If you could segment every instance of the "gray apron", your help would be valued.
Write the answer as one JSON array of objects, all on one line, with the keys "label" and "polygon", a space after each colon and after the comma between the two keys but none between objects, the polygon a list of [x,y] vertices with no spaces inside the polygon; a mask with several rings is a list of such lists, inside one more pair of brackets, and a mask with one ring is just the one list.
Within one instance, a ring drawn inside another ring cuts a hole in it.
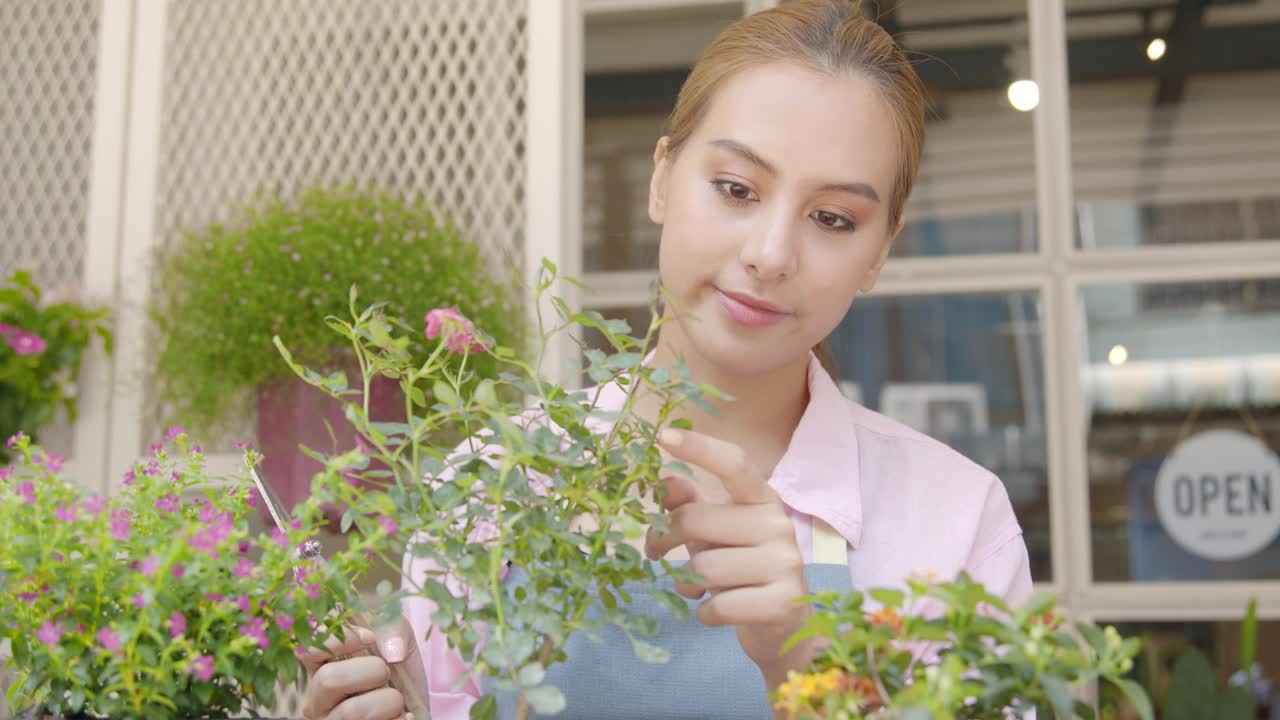
[{"label": "gray apron", "polygon": [[[772,714],[763,677],[755,663],[744,654],[732,626],[706,627],[696,619],[696,607],[705,600],[689,601],[691,616],[688,621],[676,622],[668,608],[654,599],[646,583],[630,582],[623,586],[632,599],[631,611],[654,618],[658,625],[658,635],[639,638],[671,653],[667,663],[648,663],[637,658],[628,637],[612,624],[601,629],[598,643],[579,633],[571,636],[565,649],[567,660],[549,668],[545,682],[562,690],[567,704],[556,720],[673,720],[679,718],[770,720]],[[810,593],[850,591],[851,583],[843,538],[838,539],[839,552],[831,552],[833,531],[815,518],[815,549],[826,546],[825,558],[844,562],[813,562],[804,567]],[[496,691],[487,677],[482,680],[483,692],[495,695],[499,720],[515,718],[516,698],[513,691]],[[509,591],[529,581],[526,573],[513,566],[505,582]],[[674,580],[662,577],[657,586],[674,591]]]}]

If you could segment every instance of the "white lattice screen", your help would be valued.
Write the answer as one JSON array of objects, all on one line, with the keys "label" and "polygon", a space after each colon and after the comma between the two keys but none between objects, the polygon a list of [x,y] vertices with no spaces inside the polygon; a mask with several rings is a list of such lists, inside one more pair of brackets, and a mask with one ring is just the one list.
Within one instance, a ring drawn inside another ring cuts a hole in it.
[{"label": "white lattice screen", "polygon": [[[355,183],[426,198],[434,207],[451,213],[465,234],[484,247],[495,271],[521,266],[524,222],[525,52],[526,0],[202,0],[170,0],[166,20],[157,213],[157,242],[170,243],[185,230],[225,219],[260,190],[291,195],[308,186]],[[287,691],[269,715],[298,716],[296,694]]]},{"label": "white lattice screen", "polygon": [[307,186],[355,182],[426,199],[435,207],[452,214],[466,235],[484,247],[495,271],[520,266],[524,215],[525,4],[524,0],[234,0],[171,0],[167,14],[157,228],[158,242],[170,242],[186,230],[224,219],[259,190],[290,195]]},{"label": "white lattice screen", "polygon": [[99,0],[6,0],[0,3],[0,234],[0,271],[6,276],[17,267],[34,271],[43,287],[58,289],[77,286],[82,276],[93,117],[95,70],[100,4]]}]

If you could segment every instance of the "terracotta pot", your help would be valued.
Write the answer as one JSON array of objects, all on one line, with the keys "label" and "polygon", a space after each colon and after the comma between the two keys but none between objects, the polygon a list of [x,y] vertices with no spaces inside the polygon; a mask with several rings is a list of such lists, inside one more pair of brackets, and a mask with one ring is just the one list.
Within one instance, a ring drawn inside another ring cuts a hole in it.
[{"label": "terracotta pot", "polygon": [[[291,509],[309,496],[313,476],[322,470],[322,464],[302,453],[302,446],[330,455],[348,451],[356,446],[356,431],[343,415],[343,404],[296,378],[260,386],[257,398],[258,420],[258,448],[264,457],[261,466],[264,480],[271,484],[285,505]],[[371,380],[369,413],[373,422],[404,422],[404,400],[397,381],[379,376]],[[345,508],[326,508],[331,530],[338,532],[340,517]],[[379,479],[358,481],[364,489],[377,489],[385,484]],[[358,370],[347,370],[348,382],[354,385],[360,377]],[[368,469],[385,469],[385,465],[371,463]],[[269,524],[270,518],[264,505],[262,515]]]}]

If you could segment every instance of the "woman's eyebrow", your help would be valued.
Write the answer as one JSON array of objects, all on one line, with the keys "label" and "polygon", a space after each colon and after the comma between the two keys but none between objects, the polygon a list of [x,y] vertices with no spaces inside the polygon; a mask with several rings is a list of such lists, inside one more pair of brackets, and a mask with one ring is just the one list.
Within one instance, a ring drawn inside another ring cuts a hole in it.
[{"label": "woman's eyebrow", "polygon": [[[725,138],[710,141],[710,145],[726,150],[744,159],[770,175],[777,175],[776,167],[752,149],[744,144],[737,141]],[[858,195],[876,203],[880,203],[880,198],[877,192],[870,184],[863,182],[839,182],[823,184],[819,189],[820,192],[840,192]]]}]

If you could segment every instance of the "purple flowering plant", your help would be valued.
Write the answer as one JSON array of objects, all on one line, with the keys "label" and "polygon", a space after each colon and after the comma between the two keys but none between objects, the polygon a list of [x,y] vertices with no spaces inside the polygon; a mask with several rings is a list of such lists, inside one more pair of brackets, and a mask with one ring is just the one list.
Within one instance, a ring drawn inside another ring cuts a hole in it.
[{"label": "purple flowering plant", "polygon": [[[317,535],[325,520],[319,507],[306,502],[294,509],[295,522],[288,531],[251,532],[250,523],[261,500],[246,471],[228,478],[210,475],[201,448],[176,426],[125,474],[121,490],[109,496],[91,493],[62,475],[62,459],[45,451],[21,431],[7,441],[17,463],[0,470],[0,642],[9,641],[12,655],[7,661],[18,677],[7,698],[10,707],[40,707],[54,715],[124,718],[224,717],[273,704],[277,683],[303,680],[296,654],[303,648],[319,647],[362,605],[352,583],[367,565],[366,546],[377,538],[357,539],[322,564],[299,564],[294,548]],[[246,462],[258,461],[249,447]]]},{"label": "purple flowering plant", "polygon": [[[0,287],[0,437],[10,437],[20,429],[30,434],[36,434],[54,420],[59,409],[64,410],[70,422],[77,417],[78,393],[76,383],[83,355],[95,335],[103,339],[105,350],[110,351],[112,338],[106,309],[85,306],[71,299],[54,299],[39,287],[29,272],[17,270]],[[11,448],[0,446],[0,465],[6,464],[13,455]]]}]

